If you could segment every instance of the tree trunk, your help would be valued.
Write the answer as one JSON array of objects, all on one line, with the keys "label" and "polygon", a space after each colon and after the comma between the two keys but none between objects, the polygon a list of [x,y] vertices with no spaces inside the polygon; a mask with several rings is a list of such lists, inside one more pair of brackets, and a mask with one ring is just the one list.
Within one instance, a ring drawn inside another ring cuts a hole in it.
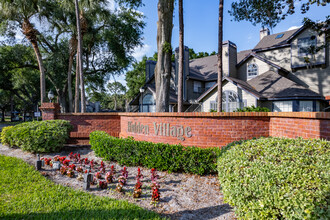
[{"label": "tree trunk", "polygon": [[5,120],[5,108],[1,109],[2,111],[2,117],[1,121],[4,122]]},{"label": "tree trunk", "polygon": [[31,43],[33,47],[37,60],[40,72],[40,89],[41,95],[40,93],[41,103],[42,103],[46,101],[46,90],[45,75],[45,71],[43,63],[41,54],[38,46],[37,39],[38,32],[29,21],[30,20],[24,19],[24,21],[22,27],[23,33]]},{"label": "tree trunk", "polygon": [[171,55],[172,53],[171,40],[173,24],[173,18],[174,0],[158,0],[158,17],[159,19],[157,23],[157,42],[158,58],[155,70],[156,90],[156,112],[169,112],[169,92],[170,88],[171,64]]},{"label": "tree trunk", "polygon": [[79,70],[80,80],[81,98],[81,112],[84,113],[86,109],[85,94],[84,85],[83,74],[83,70],[82,65],[83,67],[82,58],[82,39],[80,22],[79,9],[78,0],[75,0],[75,5],[76,17],[77,25],[78,43],[78,47],[77,52],[78,50]]},{"label": "tree trunk", "polygon": [[217,110],[218,112],[222,112],[222,80],[223,76],[222,61],[222,50],[223,32],[223,0],[219,0],[219,21],[218,40],[218,96],[217,103],[218,101]]},{"label": "tree trunk", "polygon": [[78,54],[77,52],[76,61],[76,72],[75,89],[75,97],[74,112],[77,113],[79,112],[79,83],[80,79],[79,68],[79,63]]},{"label": "tree trunk", "polygon": [[69,54],[70,52],[69,61],[68,74],[67,78],[68,82],[68,92],[69,112],[73,112],[73,103],[72,86],[72,70],[74,55],[76,54],[77,44],[77,40],[75,36],[72,36],[69,43]]},{"label": "tree trunk", "polygon": [[178,112],[182,112],[183,106],[183,82],[184,54],[184,32],[183,13],[183,0],[179,0],[179,61],[178,80]]},{"label": "tree trunk", "polygon": [[117,99],[115,94],[114,97],[114,110],[117,110]]}]

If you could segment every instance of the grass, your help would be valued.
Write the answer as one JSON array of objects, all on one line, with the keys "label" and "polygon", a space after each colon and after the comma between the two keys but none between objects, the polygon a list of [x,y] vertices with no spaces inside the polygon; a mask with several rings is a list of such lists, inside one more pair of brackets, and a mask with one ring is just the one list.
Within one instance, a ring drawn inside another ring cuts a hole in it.
[{"label": "grass", "polygon": [[162,219],[159,215],[153,212],[145,210],[137,206],[126,201],[116,200],[105,197],[100,197],[84,192],[74,190],[70,188],[55,184],[51,181],[44,177],[31,166],[20,159],[0,155],[0,219],[66,219]]}]

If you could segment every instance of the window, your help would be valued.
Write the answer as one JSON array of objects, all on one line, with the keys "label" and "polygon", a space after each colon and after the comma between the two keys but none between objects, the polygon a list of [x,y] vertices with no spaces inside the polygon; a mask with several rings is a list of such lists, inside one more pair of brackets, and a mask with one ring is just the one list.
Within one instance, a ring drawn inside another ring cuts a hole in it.
[{"label": "window", "polygon": [[207,90],[212,87],[217,83],[215,82],[206,82],[205,85],[205,90]]},{"label": "window", "polygon": [[274,38],[277,39],[281,38],[285,35],[283,34],[279,34]]},{"label": "window", "polygon": [[310,36],[312,37],[303,38],[299,38],[298,41],[298,56],[306,56],[310,54],[314,54],[316,51],[316,46],[317,40],[315,36]]},{"label": "window", "polygon": [[142,107],[141,105],[142,109],[139,111],[144,112],[155,112],[155,102],[153,96],[150,94],[146,94],[143,98],[142,103]]},{"label": "window", "polygon": [[[227,90],[225,91],[223,91],[222,98],[222,110],[224,110],[226,112],[232,112],[237,109],[239,108],[243,108],[244,106],[244,102],[241,102],[241,101],[237,93],[233,91]],[[216,96],[216,101],[211,102],[210,105],[210,109],[217,110],[217,98]]]},{"label": "window", "polygon": [[276,112],[292,112],[293,110],[293,105],[292,101],[277,101],[273,102],[273,111]]},{"label": "window", "polygon": [[257,64],[253,63],[254,64],[249,64],[247,70],[247,76],[248,78],[252,78],[258,75],[258,68]]},{"label": "window", "polygon": [[194,92],[199,93],[201,93],[202,92],[201,83],[200,81],[194,81]]},{"label": "window", "polygon": [[313,110],[313,101],[299,101],[299,112],[312,112]]}]

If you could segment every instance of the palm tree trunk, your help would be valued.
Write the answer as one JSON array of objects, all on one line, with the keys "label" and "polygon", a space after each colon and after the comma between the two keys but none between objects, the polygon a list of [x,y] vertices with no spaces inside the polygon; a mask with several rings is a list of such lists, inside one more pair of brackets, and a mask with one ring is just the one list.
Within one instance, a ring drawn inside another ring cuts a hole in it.
[{"label": "palm tree trunk", "polygon": [[31,43],[33,47],[37,60],[39,68],[40,74],[40,89],[41,95],[40,93],[41,103],[42,103],[46,101],[46,92],[45,73],[45,69],[43,63],[42,58],[38,45],[37,40],[37,36],[38,32],[29,21],[28,19],[24,19],[22,26],[23,33]]},{"label": "palm tree trunk", "polygon": [[69,112],[73,112],[73,103],[72,86],[72,69],[74,56],[76,53],[77,44],[76,41],[77,41],[75,36],[72,36],[69,43],[70,45],[69,54],[70,52],[69,61],[68,74],[67,78],[68,82],[68,90]]},{"label": "palm tree trunk", "polygon": [[219,0],[219,21],[218,40],[218,96],[217,103],[218,101],[217,110],[219,112],[223,111],[222,110],[222,80],[223,76],[222,63],[222,50],[223,32],[223,4],[224,0]]},{"label": "palm tree trunk", "polygon": [[82,39],[80,22],[79,9],[78,0],[75,0],[75,6],[77,25],[78,43],[78,51],[79,69],[81,93],[81,112],[84,113],[86,109],[85,103],[86,105],[85,98],[84,82],[83,77],[83,70],[82,65],[83,67],[82,58]]},{"label": "palm tree trunk", "polygon": [[183,0],[179,0],[179,61],[178,80],[178,112],[182,112],[183,108],[183,78],[184,52],[184,32],[183,13]]},{"label": "palm tree trunk", "polygon": [[169,112],[169,93],[170,87],[171,63],[171,57],[172,53],[171,40],[173,24],[173,18],[174,0],[158,0],[158,15],[159,19],[157,23],[157,44],[158,58],[155,70],[156,90],[156,112]]},{"label": "palm tree trunk", "polygon": [[80,79],[79,68],[79,63],[78,54],[77,52],[76,61],[76,72],[75,89],[75,97],[74,112],[77,113],[79,112],[79,83]]}]

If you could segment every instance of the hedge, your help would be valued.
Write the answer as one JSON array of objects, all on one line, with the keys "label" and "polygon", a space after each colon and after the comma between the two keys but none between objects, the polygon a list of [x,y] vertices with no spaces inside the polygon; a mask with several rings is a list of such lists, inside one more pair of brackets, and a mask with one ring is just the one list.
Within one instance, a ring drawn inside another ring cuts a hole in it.
[{"label": "hedge", "polygon": [[27,122],[19,124],[15,126],[6,127],[2,129],[1,136],[1,142],[6,145],[19,147],[26,151],[33,152],[57,152],[61,150],[66,140],[69,136],[69,131],[72,127],[69,121],[59,120],[51,120],[49,121],[39,121]]},{"label": "hedge", "polygon": [[217,148],[210,148],[204,149],[196,147],[184,147],[181,145],[172,145],[161,143],[154,143],[142,141],[136,141],[132,138],[118,138],[112,137],[105,132],[101,131],[95,131],[90,134],[90,144],[96,155],[110,161],[117,161],[120,165],[135,166],[142,166],[150,168],[156,168],[161,171],[178,172],[183,172],[197,174],[201,175],[205,174],[216,173],[216,160],[221,151]]},{"label": "hedge", "polygon": [[224,196],[226,202],[236,207],[235,213],[239,218],[246,219],[329,219],[330,213],[329,207],[330,201],[330,189],[329,185],[330,179],[330,142],[323,140],[285,139],[277,138],[261,138],[256,140],[245,141],[241,144],[234,146],[218,159],[218,173]]}]

